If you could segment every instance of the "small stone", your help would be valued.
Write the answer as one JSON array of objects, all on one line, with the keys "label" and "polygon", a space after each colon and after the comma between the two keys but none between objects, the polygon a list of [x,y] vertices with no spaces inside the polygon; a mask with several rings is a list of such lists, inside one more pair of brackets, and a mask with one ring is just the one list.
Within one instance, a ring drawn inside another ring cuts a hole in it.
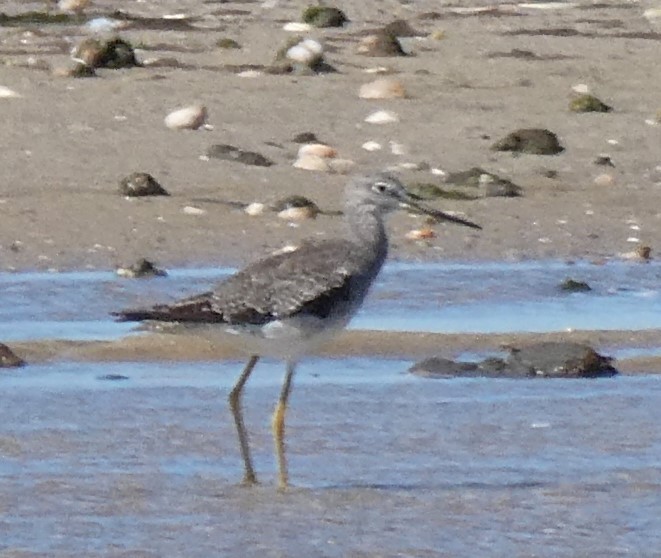
[{"label": "small stone", "polygon": [[166,127],[173,129],[189,129],[196,130],[205,124],[207,116],[207,111],[205,106],[197,104],[178,109],[168,114],[164,120]]},{"label": "small stone", "polygon": [[123,196],[132,197],[159,196],[169,196],[169,194],[150,174],[143,172],[135,172],[120,181],[119,191]]},{"label": "small stone", "polygon": [[128,42],[120,38],[114,38],[107,40],[100,40],[92,38],[86,38],[77,45],[72,52],[72,59],[80,61],[94,68],[108,68],[115,69],[133,67],[138,65],[133,48]]},{"label": "small stone", "polygon": [[593,289],[585,282],[571,278],[566,278],[559,286],[559,290],[566,292],[588,292]]},{"label": "small stone", "polygon": [[224,49],[241,49],[241,45],[235,40],[230,38],[220,38],[216,43],[216,47]]},{"label": "small stone", "polygon": [[508,151],[531,154],[542,155],[555,155],[565,150],[560,144],[556,135],[548,130],[544,129],[519,129],[509,134],[505,137],[492,145],[491,149],[497,151]]},{"label": "small stone", "polygon": [[385,124],[397,122],[400,120],[397,114],[391,111],[381,110],[372,113],[365,118],[365,123],[378,124]]},{"label": "small stone", "polygon": [[262,155],[256,152],[242,150],[234,146],[226,144],[215,144],[207,149],[207,157],[238,162],[246,165],[268,167],[274,165],[274,162]]},{"label": "small stone", "polygon": [[393,21],[385,26],[382,30],[385,32],[396,37],[420,37],[425,34],[415,30],[407,21],[402,19],[398,19]]},{"label": "small stone", "polygon": [[21,367],[25,365],[25,361],[16,355],[6,344],[0,343],[0,368],[8,368]]},{"label": "small stone", "polygon": [[303,196],[297,195],[293,195],[278,201],[272,207],[279,217],[286,220],[295,221],[310,219],[314,219],[320,212],[319,207],[311,200]]},{"label": "small stone", "polygon": [[198,216],[206,214],[206,210],[197,207],[191,206],[185,206],[181,209],[183,213],[189,215],[194,215]]},{"label": "small stone", "polygon": [[129,380],[129,377],[124,375],[118,374],[105,374],[107,375],[98,376],[97,378],[98,380],[107,381],[122,381]]},{"label": "small stone", "polygon": [[334,27],[342,27],[345,23],[349,21],[345,14],[339,9],[334,7],[318,6],[309,6],[304,11],[302,15],[302,21],[315,27],[321,28]]},{"label": "small stone", "polygon": [[405,56],[406,54],[396,36],[395,36],[383,30],[374,34],[364,37],[359,43],[356,50],[358,54],[373,57]]},{"label": "small stone", "polygon": [[295,135],[292,141],[296,143],[319,143],[319,141],[314,133],[310,132],[302,132]]},{"label": "small stone", "polygon": [[590,92],[590,87],[586,84],[581,84],[583,83],[572,86],[571,90],[580,95],[588,95]]},{"label": "small stone", "polygon": [[615,167],[615,166],[610,156],[606,155],[598,155],[600,156],[596,157],[593,163],[596,165],[600,166],[604,166]]},{"label": "small stone", "polygon": [[135,263],[128,267],[121,267],[116,270],[117,275],[122,277],[129,278],[159,277],[163,277],[167,276],[167,272],[165,270],[158,268],[150,261],[144,258],[141,258]]},{"label": "small stone", "polygon": [[405,98],[407,97],[407,93],[403,84],[397,78],[385,77],[362,85],[359,91],[359,98],[364,99],[384,99]]},{"label": "small stone", "polygon": [[610,112],[612,108],[601,101],[601,100],[594,96],[589,94],[583,94],[570,101],[569,107],[569,111],[582,113],[587,112]]}]

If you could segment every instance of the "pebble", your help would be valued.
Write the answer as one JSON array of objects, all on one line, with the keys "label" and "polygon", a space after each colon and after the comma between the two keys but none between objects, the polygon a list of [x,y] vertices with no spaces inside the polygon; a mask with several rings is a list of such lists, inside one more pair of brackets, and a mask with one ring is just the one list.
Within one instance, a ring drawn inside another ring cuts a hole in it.
[{"label": "pebble", "polygon": [[405,98],[407,97],[407,93],[402,82],[395,78],[389,77],[384,78],[380,78],[374,81],[362,85],[359,90],[359,98],[364,99],[384,99]]},{"label": "pebble", "polygon": [[295,62],[309,66],[320,60],[323,54],[323,46],[317,41],[313,39],[304,39],[303,41],[289,48],[286,52],[286,58]]},{"label": "pebble", "polygon": [[581,94],[588,94],[590,93],[590,89],[588,85],[584,84],[579,84],[573,85],[571,89],[576,93]]},{"label": "pebble", "polygon": [[397,122],[400,120],[397,114],[391,111],[381,110],[372,113],[365,118],[365,123],[376,124],[385,124]]},{"label": "pebble", "polygon": [[164,121],[166,126],[171,129],[197,129],[204,125],[207,117],[207,110],[205,106],[201,105],[192,105],[174,111],[167,115]]}]

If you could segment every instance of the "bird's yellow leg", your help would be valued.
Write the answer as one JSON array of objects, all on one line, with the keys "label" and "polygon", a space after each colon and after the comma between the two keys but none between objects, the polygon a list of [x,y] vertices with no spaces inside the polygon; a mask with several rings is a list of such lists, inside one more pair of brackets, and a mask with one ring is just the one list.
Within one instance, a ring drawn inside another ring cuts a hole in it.
[{"label": "bird's yellow leg", "polygon": [[241,453],[244,463],[244,473],[243,484],[250,485],[256,484],[257,481],[251,457],[247,432],[244,423],[241,402],[242,391],[245,384],[259,359],[259,356],[252,356],[249,360],[229,395],[229,403],[234,419],[239,439]]},{"label": "bird's yellow leg", "polygon": [[285,451],[285,419],[288,399],[292,386],[292,380],[295,368],[295,364],[288,361],[286,373],[280,396],[272,417],[272,429],[274,438],[276,455],[278,462],[278,485],[280,490],[286,489],[288,485],[288,478],[287,465]]}]

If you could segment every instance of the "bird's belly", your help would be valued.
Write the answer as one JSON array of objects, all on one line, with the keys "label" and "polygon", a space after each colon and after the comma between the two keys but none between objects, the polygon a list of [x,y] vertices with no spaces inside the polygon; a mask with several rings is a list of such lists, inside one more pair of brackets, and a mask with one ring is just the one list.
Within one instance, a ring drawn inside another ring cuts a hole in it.
[{"label": "bird's belly", "polygon": [[296,360],[307,354],[313,352],[326,341],[344,328],[350,320],[350,316],[339,318],[331,317],[322,319],[311,315],[303,315],[272,321],[263,325],[233,325],[225,327],[227,332],[236,336],[236,346],[247,354],[254,354],[288,360]]}]

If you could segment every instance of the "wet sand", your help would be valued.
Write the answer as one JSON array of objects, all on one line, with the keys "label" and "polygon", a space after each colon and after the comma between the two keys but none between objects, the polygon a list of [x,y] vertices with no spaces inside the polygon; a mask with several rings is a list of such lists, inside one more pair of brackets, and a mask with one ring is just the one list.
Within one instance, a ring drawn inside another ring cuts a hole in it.
[{"label": "wet sand", "polygon": [[[437,355],[455,357],[466,351],[475,353],[506,350],[508,346],[518,346],[541,341],[569,341],[589,344],[599,348],[605,354],[618,348],[637,349],[657,349],[661,330],[628,331],[592,331],[504,334],[448,334],[411,332],[354,330],[343,332],[318,351],[318,356],[338,359],[365,356],[416,360]],[[82,341],[48,340],[12,343],[12,349],[23,359],[32,363],[59,361],[88,362],[196,362],[246,358],[237,348],[232,336],[218,337],[218,341],[213,343],[195,336],[145,333],[113,341]],[[661,374],[661,356],[639,356],[616,361],[618,369],[629,374]]]},{"label": "wet sand", "polygon": [[[515,9],[470,16],[451,13],[447,3],[429,1],[337,2],[353,22],[344,29],[315,30],[310,34],[328,45],[328,59],[339,73],[308,77],[263,75],[244,79],[226,68],[241,64],[270,64],[278,48],[292,35],[282,30],[285,22],[299,20],[304,2],[276,2],[270,9],[259,3],[142,2],[96,0],[90,15],[104,16],[119,8],[144,17],[183,12],[206,30],[153,31],[139,27],[122,31],[122,36],[142,47],[137,58],[170,57],[185,67],[100,70],[98,79],[57,79],[47,70],[21,67],[32,57],[49,68],[68,64],[68,50],[86,34],[79,25],[44,26],[36,31],[0,27],[0,60],[5,63],[0,83],[23,96],[16,99],[0,99],[5,120],[0,161],[8,177],[0,185],[0,269],[110,269],[146,256],[164,266],[234,265],[311,235],[335,235],[341,230],[341,218],[324,216],[293,227],[271,214],[253,219],[221,202],[272,202],[292,193],[308,196],[323,209],[339,210],[344,176],[293,169],[297,145],[291,140],[297,132],[310,131],[356,163],[356,171],[418,162],[450,172],[480,166],[522,185],[524,197],[441,202],[442,207],[465,214],[486,227],[480,235],[450,226],[437,226],[437,238],[421,243],[405,241],[403,235],[421,221],[402,214],[391,218],[394,257],[436,259],[609,258],[632,250],[639,243],[654,246],[661,233],[658,144],[660,126],[647,124],[659,110],[658,35],[635,2],[577,2],[567,9]],[[363,34],[396,17],[406,19],[427,38],[409,40],[410,57],[372,58],[355,54]],[[513,129],[545,127],[557,134],[566,151],[554,157],[491,152],[490,145]],[[358,98],[358,86],[375,78],[365,70],[387,66],[409,91],[409,99],[370,102]],[[168,198],[128,201],[118,194],[119,180],[137,170],[152,173],[172,195]],[[212,131],[171,131],[162,120],[172,109],[199,101],[207,105]],[[200,157],[214,143],[226,143],[261,153],[276,162],[269,169]],[[608,114],[576,114],[568,111],[573,85],[584,84],[615,109]],[[362,120],[376,109],[394,110],[401,118],[395,125],[371,126]],[[403,179],[412,182],[439,181],[427,170],[404,172]],[[4,2],[7,13],[44,6],[42,2]],[[237,40],[244,48],[225,50],[214,46],[223,36]],[[360,146],[370,139],[385,145],[382,151],[369,153]],[[612,158],[615,168],[596,166],[593,162],[602,153]],[[405,156],[390,153],[390,141],[404,145]],[[203,215],[184,214],[185,205],[205,210]],[[593,183],[603,173],[611,175],[613,184]],[[436,30],[444,33],[442,41],[428,38]],[[507,55],[528,50],[533,56]],[[471,0],[461,7],[485,5]]]}]

